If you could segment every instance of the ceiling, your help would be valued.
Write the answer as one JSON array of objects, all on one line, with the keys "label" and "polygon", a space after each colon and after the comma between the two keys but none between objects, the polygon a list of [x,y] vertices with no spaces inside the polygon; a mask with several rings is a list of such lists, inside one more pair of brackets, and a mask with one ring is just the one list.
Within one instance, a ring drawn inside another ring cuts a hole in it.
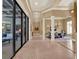
[{"label": "ceiling", "polygon": [[74,6],[72,4],[73,0],[28,0],[29,6],[30,6],[32,11],[39,11],[37,12],[41,11],[39,12],[44,11],[51,8],[55,9],[59,9],[64,8],[64,10],[68,8],[68,9],[72,6]]},{"label": "ceiling", "polygon": [[[73,5],[73,0],[19,0],[17,1],[21,1],[23,5],[23,8],[24,6],[27,10],[26,6],[28,2],[28,6],[31,11],[32,11],[32,16],[33,14],[35,18],[41,17],[39,16],[41,15],[39,14],[44,13],[48,11],[49,11],[53,10],[51,11],[56,10],[70,10]],[[12,6],[13,8],[13,1],[11,0],[3,0],[3,13],[4,15],[2,16],[8,17],[12,17],[13,13]],[[18,7],[17,8],[17,13],[16,11],[17,15],[19,15],[20,11]]]},{"label": "ceiling", "polygon": [[[68,10],[74,9],[72,8],[73,7],[73,2],[74,0],[26,0],[26,2],[28,2],[28,4],[31,11],[32,11],[32,14],[34,19],[40,18],[41,16],[40,15],[47,12],[52,10],[52,12],[54,12],[54,10],[56,10],[55,13],[53,15],[55,15],[56,14],[56,16],[61,16],[62,17],[65,13],[67,15],[66,13]],[[59,15],[59,14],[62,14],[60,13],[60,9],[61,11],[65,11],[65,12],[63,12],[63,15]],[[66,10],[66,11],[65,11]],[[59,14],[58,14],[59,13]]]},{"label": "ceiling", "polygon": [[28,0],[31,7],[32,11],[42,11],[46,9],[50,8],[56,5],[57,2],[59,2],[59,0]]}]

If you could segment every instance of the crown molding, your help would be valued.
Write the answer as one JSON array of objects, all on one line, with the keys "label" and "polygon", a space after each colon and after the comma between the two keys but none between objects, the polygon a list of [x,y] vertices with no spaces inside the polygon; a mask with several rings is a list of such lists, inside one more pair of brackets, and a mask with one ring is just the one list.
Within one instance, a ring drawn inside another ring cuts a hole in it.
[{"label": "crown molding", "polygon": [[[68,17],[55,17],[56,21],[58,19],[62,20],[63,18],[63,20],[66,19],[71,18],[71,16],[66,16]],[[52,18],[43,18],[49,20]]]},{"label": "crown molding", "polygon": [[31,6],[29,0],[26,0],[26,3],[28,8],[31,13],[32,11]]},{"label": "crown molding", "polygon": [[29,15],[27,11],[26,8],[25,9],[22,1],[23,0],[16,0],[20,6],[21,8],[22,6],[22,8],[25,12],[27,15],[28,17]]},{"label": "crown molding", "polygon": [[42,14],[53,10],[71,10],[72,8],[65,7],[59,8],[61,7],[52,7],[54,8],[50,8],[41,12]]}]

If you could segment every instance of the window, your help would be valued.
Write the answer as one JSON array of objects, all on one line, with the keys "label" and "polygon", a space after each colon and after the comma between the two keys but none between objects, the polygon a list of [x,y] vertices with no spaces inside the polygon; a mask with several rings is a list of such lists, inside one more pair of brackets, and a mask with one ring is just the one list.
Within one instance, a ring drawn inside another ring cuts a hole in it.
[{"label": "window", "polygon": [[67,24],[67,34],[72,34],[72,21],[68,21]]}]

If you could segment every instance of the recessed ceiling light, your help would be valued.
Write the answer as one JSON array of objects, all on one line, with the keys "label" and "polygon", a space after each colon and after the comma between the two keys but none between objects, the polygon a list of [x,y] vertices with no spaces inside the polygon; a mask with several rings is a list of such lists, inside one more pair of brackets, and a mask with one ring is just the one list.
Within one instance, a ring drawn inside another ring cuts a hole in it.
[{"label": "recessed ceiling light", "polygon": [[38,2],[35,2],[35,5],[38,5]]}]

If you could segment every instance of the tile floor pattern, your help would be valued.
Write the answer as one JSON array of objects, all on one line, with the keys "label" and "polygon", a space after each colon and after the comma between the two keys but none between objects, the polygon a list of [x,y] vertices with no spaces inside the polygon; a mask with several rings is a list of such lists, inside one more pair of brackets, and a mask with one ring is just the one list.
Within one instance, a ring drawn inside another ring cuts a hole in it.
[{"label": "tile floor pattern", "polygon": [[15,56],[13,59],[75,59],[75,54],[73,52],[66,48],[62,46],[55,41],[47,40],[31,40],[27,42],[23,47]]}]

